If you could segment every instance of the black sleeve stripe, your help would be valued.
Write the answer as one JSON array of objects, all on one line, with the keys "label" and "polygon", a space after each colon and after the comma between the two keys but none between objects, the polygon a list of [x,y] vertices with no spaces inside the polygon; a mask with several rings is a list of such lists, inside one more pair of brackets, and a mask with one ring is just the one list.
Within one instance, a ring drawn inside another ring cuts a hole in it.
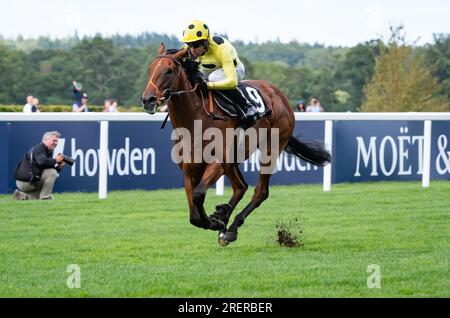
[{"label": "black sleeve stripe", "polygon": [[213,40],[216,44],[220,45],[224,43],[224,41],[222,37],[218,36],[213,36]]},{"label": "black sleeve stripe", "polygon": [[201,65],[205,68],[212,69],[213,69],[217,66],[214,64],[203,64]]}]

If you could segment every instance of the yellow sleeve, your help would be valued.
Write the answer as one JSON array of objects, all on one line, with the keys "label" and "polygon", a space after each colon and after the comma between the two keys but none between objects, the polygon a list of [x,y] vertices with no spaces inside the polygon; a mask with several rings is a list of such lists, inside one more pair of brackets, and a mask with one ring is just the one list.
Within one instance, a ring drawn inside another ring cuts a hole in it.
[{"label": "yellow sleeve", "polygon": [[220,81],[214,82],[208,82],[207,84],[209,89],[223,90],[234,89],[237,87],[238,81],[236,70],[233,59],[233,57],[229,49],[225,45],[218,53],[218,59],[220,59],[224,72],[226,79]]}]

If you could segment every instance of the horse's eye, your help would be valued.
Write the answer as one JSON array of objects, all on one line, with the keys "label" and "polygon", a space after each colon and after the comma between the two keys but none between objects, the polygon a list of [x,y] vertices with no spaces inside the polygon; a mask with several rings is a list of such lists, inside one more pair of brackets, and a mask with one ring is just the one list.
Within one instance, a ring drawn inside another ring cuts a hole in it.
[{"label": "horse's eye", "polygon": [[172,69],[168,69],[166,72],[166,75],[171,75],[173,73]]}]

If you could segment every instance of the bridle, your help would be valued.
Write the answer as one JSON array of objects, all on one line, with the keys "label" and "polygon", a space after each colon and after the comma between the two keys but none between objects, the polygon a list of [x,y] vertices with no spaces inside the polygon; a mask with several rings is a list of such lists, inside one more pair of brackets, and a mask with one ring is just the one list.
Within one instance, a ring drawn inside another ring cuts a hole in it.
[{"label": "bridle", "polygon": [[151,86],[156,90],[157,96],[157,100],[165,102],[169,101],[172,96],[178,96],[186,93],[190,93],[194,92],[197,88],[198,84],[196,83],[194,87],[190,90],[173,91],[174,83],[171,88],[165,89],[162,93],[157,85],[153,81],[157,70],[164,58],[168,58],[174,62],[178,71],[177,77],[180,78],[180,70],[184,72],[186,76],[185,82],[188,78],[186,72],[183,67],[181,63],[176,59],[166,54],[162,55],[158,55],[155,59],[160,59],[155,67],[155,68],[146,87],[145,92]]},{"label": "bridle", "polygon": [[[165,89],[162,94],[159,88],[153,81],[155,74],[163,59],[166,58],[171,59],[175,64],[178,70],[177,78],[180,78],[180,70],[184,72],[185,76],[184,82],[188,81],[188,77],[185,70],[180,61],[170,56],[166,54],[157,56],[154,60],[159,59],[161,60],[157,63],[144,92],[151,86],[156,90],[157,96],[156,95],[157,100],[164,102],[162,103],[169,101],[172,96],[179,96],[183,94],[195,92],[198,86],[198,83],[190,90],[173,91],[174,83],[171,88]],[[201,99],[203,108],[206,114],[210,117],[215,120],[221,120],[226,121],[229,119],[226,117],[217,115],[213,113],[213,100],[211,91],[208,91],[209,103],[209,112],[205,106],[204,97],[202,91],[200,90]],[[167,116],[161,128],[163,128],[168,117]]]}]

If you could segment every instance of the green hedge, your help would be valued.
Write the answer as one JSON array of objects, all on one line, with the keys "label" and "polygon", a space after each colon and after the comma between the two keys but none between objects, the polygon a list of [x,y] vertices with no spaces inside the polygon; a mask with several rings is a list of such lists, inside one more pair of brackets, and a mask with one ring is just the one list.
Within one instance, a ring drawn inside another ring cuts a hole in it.
[{"label": "green hedge", "polygon": [[[39,108],[41,112],[72,112],[72,106],[64,105],[41,105]],[[19,105],[0,105],[0,112],[23,112],[23,106]],[[143,111],[142,107],[135,106],[133,107],[119,107],[119,112],[141,112]],[[89,109],[90,112],[102,112],[104,107],[100,106],[91,106],[90,104]]]}]

